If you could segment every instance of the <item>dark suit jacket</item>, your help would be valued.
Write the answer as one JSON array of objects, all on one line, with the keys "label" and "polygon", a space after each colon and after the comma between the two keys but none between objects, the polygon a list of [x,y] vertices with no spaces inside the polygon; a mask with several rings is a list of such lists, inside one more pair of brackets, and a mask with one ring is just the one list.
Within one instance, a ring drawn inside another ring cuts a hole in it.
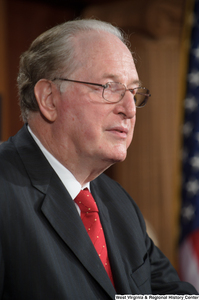
[{"label": "dark suit jacket", "polygon": [[[0,146],[0,299],[5,300],[11,299],[30,300],[64,300],[69,299],[73,300],[114,299],[116,293],[89,238],[72,199],[56,174],[24,126],[16,135]],[[115,182],[106,176],[101,175],[91,183],[91,190],[99,208],[100,216],[104,230],[116,289],[118,294],[187,294],[197,293],[190,284],[180,282],[175,271],[167,259],[155,246],[147,235],[143,218],[136,204],[124,190]]]}]

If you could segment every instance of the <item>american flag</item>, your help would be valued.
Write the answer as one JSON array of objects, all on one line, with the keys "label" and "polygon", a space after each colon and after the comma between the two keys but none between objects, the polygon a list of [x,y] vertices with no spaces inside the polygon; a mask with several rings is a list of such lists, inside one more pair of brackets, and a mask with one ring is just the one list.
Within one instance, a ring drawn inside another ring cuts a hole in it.
[{"label": "american flag", "polygon": [[193,27],[192,30],[190,48],[188,73],[187,74],[187,84],[186,97],[184,103],[185,112],[184,116],[183,135],[183,174],[182,197],[181,224],[180,249],[179,257],[180,261],[180,275],[182,280],[192,283],[199,292],[199,0],[195,0],[194,9]]}]

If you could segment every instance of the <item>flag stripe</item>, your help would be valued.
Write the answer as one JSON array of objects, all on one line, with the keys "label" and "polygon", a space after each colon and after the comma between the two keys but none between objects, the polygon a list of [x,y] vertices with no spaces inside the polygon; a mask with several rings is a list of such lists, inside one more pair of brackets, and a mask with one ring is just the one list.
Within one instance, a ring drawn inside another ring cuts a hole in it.
[{"label": "flag stripe", "polygon": [[199,276],[199,272],[198,259],[195,254],[195,249],[194,249],[192,244],[191,244],[189,239],[188,239],[184,241],[180,248],[180,261],[181,259],[180,272],[181,276],[180,276],[182,280],[192,283],[199,292],[199,282],[198,280]]},{"label": "flag stripe", "polygon": [[199,267],[199,229],[190,234],[190,236],[188,238],[192,247],[194,254],[194,255],[197,259],[198,269]]}]

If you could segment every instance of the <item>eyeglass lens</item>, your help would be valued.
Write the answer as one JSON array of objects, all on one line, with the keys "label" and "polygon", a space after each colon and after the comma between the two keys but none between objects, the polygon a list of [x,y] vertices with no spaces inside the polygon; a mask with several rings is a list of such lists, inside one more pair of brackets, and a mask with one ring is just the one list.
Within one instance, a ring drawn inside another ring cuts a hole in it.
[{"label": "eyeglass lens", "polygon": [[[111,102],[119,102],[124,96],[126,91],[126,87],[122,84],[121,83],[117,83],[111,82],[112,83],[107,83],[105,88],[104,89],[103,94],[103,98],[108,101]],[[130,92],[134,95],[135,105],[138,107],[143,107],[146,103],[148,99],[149,95],[149,91],[146,88],[138,87],[139,88],[131,89],[130,88]]]}]

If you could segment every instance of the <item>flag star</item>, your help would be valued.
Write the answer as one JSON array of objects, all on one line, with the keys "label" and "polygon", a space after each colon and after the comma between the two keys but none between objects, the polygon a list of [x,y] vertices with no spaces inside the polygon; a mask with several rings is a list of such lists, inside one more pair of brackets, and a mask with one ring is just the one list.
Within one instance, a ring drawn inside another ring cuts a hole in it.
[{"label": "flag star", "polygon": [[199,189],[199,183],[197,179],[193,179],[189,181],[188,181],[186,185],[186,188],[187,192],[193,195],[196,195]]},{"label": "flag star", "polygon": [[190,135],[193,129],[193,125],[189,122],[186,122],[183,127],[183,134],[187,137]]},{"label": "flag star", "polygon": [[193,220],[193,218],[195,214],[195,210],[194,206],[190,204],[190,205],[183,208],[182,209],[182,217],[187,220],[190,221],[192,218]]},{"label": "flag star", "polygon": [[198,86],[199,84],[199,71],[193,70],[192,72],[188,74],[188,81],[189,81],[191,85],[196,86]]},{"label": "flag star", "polygon": [[199,169],[199,154],[197,154],[197,156],[192,157],[190,160],[190,164],[191,164],[193,168],[198,169]]},{"label": "flag star", "polygon": [[195,97],[194,96],[190,97],[192,96],[188,97],[185,99],[185,109],[189,110],[190,111],[194,111],[198,105]]}]

